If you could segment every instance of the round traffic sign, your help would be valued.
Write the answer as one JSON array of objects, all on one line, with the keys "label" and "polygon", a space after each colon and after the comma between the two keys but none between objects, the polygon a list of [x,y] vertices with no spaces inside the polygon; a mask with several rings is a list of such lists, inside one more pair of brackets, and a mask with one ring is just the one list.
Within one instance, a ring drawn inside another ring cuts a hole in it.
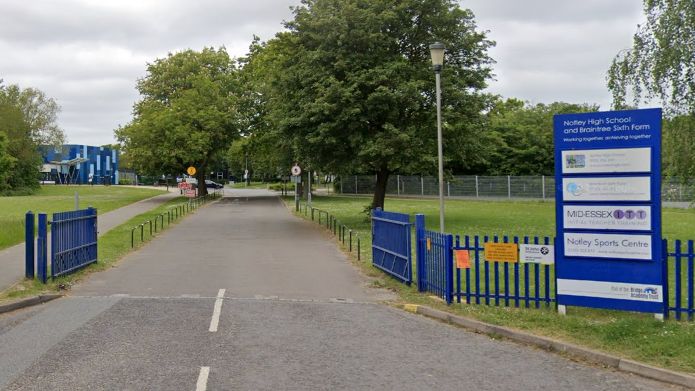
[{"label": "round traffic sign", "polygon": [[191,166],[189,167],[188,167],[187,171],[188,175],[192,176],[195,175],[196,171],[196,168],[192,166]]},{"label": "round traffic sign", "polygon": [[291,170],[293,176],[299,176],[301,173],[302,172],[300,167],[298,165],[294,165]]}]

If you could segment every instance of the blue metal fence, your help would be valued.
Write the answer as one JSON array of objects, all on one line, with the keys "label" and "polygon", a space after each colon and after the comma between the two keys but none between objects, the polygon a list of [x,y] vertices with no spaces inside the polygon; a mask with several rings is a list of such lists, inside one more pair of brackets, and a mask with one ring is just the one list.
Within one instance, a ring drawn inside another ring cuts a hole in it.
[{"label": "blue metal fence", "polygon": [[[454,236],[426,230],[423,215],[416,215],[417,279],[419,291],[425,291],[434,293],[449,303],[455,299],[458,303],[512,306],[530,308],[548,307],[556,301],[556,281],[554,265],[522,263],[488,262],[485,258],[484,242],[492,242],[554,245],[554,239],[547,237],[540,237]],[[671,248],[664,239],[664,262],[666,269],[666,278],[664,288],[664,314],[667,319],[671,314],[678,320],[686,319],[690,321],[695,320],[695,241],[691,240],[684,243],[680,240],[673,241]],[[457,268],[454,261],[453,251],[469,251],[470,266],[462,269]]]},{"label": "blue metal fence", "polygon": [[372,211],[372,262],[374,266],[386,272],[407,284],[412,283],[411,228],[411,224],[409,220],[409,215],[400,213],[386,212],[378,208]]},{"label": "blue metal fence", "polygon": [[432,292],[450,304],[453,300],[453,259],[452,255],[453,241],[453,235],[431,231],[425,229],[425,224],[424,215],[418,214],[416,217],[416,240],[417,262],[418,291],[422,292]]},{"label": "blue metal fence", "polygon": [[36,270],[37,278],[44,283],[47,282],[49,258],[48,253],[48,225],[51,224],[50,273],[52,278],[71,273],[87,265],[97,261],[97,210],[93,208],[83,210],[55,213],[53,215],[53,221],[49,222],[46,213],[38,213],[38,227],[36,241],[36,251],[34,252],[34,215],[31,211],[26,214],[25,274],[26,278],[34,278],[34,253],[36,254]]},{"label": "blue metal fence", "polygon": [[685,316],[687,320],[692,321],[695,315],[694,303],[695,287],[695,257],[694,244],[693,240],[688,240],[685,249],[681,240],[675,240],[673,248],[669,249],[667,240],[663,240],[663,245],[666,261],[666,285],[664,288],[665,317],[669,317],[672,312],[679,321]]},{"label": "blue metal fence", "polygon": [[[471,255],[470,268],[464,269],[464,278],[462,282],[461,269],[456,268],[456,285],[455,296],[459,304],[464,298],[466,303],[482,304],[500,306],[498,305],[532,308],[539,308],[543,302],[547,307],[555,300],[555,287],[554,266],[524,263],[490,262],[485,260],[484,249],[484,242],[509,243],[509,237],[503,236],[501,242],[497,236],[490,237],[486,236],[482,237],[482,242],[479,236],[464,236],[461,244],[461,237],[457,235],[453,250],[469,251]],[[521,238],[514,236],[511,243],[534,244],[551,244],[550,238],[528,237]]]},{"label": "blue metal fence", "polygon": [[51,225],[51,276],[55,277],[73,272],[80,268],[97,261],[97,209],[89,208],[84,210],[54,213]]}]

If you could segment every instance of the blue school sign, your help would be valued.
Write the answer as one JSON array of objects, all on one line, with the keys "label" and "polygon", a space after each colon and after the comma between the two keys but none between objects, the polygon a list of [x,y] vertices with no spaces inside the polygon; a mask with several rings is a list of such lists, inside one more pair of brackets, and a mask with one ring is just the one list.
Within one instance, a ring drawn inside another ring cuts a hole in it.
[{"label": "blue school sign", "polygon": [[557,247],[556,251],[557,301],[559,305],[582,306],[659,313],[663,313],[665,264],[662,258],[661,219],[661,109],[636,110],[556,115],[554,121]]}]

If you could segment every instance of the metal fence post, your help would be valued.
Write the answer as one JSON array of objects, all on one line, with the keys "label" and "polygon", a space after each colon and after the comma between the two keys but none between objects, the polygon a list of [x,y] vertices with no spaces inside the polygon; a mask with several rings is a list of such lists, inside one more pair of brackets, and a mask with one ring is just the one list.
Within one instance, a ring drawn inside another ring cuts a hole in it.
[{"label": "metal fence post", "polygon": [[424,179],[421,175],[421,195],[425,196],[424,195]]},{"label": "metal fence post", "polygon": [[475,188],[476,198],[479,198],[479,182],[477,174],[475,177]]},{"label": "metal fence post", "polygon": [[35,232],[35,218],[33,212],[27,211],[25,218],[25,277],[29,279],[34,279],[34,260],[35,254],[34,250],[35,242],[34,236]]},{"label": "metal fence post", "polygon": [[47,281],[47,224],[47,214],[41,213],[38,216],[38,226],[37,249],[37,277],[44,285]]},{"label": "metal fence post", "polygon": [[450,183],[451,182],[447,181],[447,197],[450,197]]},{"label": "metal fence post", "polygon": [[354,176],[355,182],[355,190],[354,194],[359,194],[358,191],[358,179],[356,175]]},{"label": "metal fence post", "polygon": [[445,253],[445,257],[446,283],[446,300],[447,304],[451,304],[453,301],[453,242],[453,235],[447,233],[445,242],[446,248],[444,249]]},{"label": "metal fence post", "polygon": [[425,291],[426,272],[425,269],[425,261],[422,243],[424,239],[424,235],[425,219],[424,214],[416,214],[415,218],[416,234],[416,261],[417,279],[417,283],[418,291],[421,292]]},{"label": "metal fence post", "polygon": [[349,252],[352,252],[352,238],[353,234],[352,233],[352,229],[349,229]]},{"label": "metal fence post", "polygon": [[508,175],[507,177],[508,193],[508,198],[511,198],[511,176]]},{"label": "metal fence post", "polygon": [[541,176],[542,190],[542,199],[546,200],[545,199],[546,197],[545,182],[545,176],[543,175]]},{"label": "metal fence post", "polygon": [[399,197],[400,193],[400,175],[397,175],[397,194]]}]

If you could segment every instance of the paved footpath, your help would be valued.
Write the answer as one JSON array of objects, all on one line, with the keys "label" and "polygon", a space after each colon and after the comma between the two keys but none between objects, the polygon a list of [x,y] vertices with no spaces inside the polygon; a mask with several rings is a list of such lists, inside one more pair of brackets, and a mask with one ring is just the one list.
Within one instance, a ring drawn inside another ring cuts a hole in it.
[{"label": "paved footpath", "polygon": [[[165,202],[179,195],[178,190],[176,190],[131,204],[98,216],[98,225],[99,235],[103,234],[133,217],[152,209]],[[3,291],[19,281],[24,277],[25,268],[24,264],[25,254],[25,242],[0,251],[0,291]]]},{"label": "paved footpath", "polygon": [[316,225],[293,217],[277,198],[264,191],[227,191],[225,198],[203,207],[121,262],[118,267],[91,276],[67,297],[43,305],[0,316],[0,390],[350,390],[354,389],[439,390],[659,390],[678,389],[634,376],[577,363],[547,352],[478,335],[379,304],[391,294],[372,288]]}]

